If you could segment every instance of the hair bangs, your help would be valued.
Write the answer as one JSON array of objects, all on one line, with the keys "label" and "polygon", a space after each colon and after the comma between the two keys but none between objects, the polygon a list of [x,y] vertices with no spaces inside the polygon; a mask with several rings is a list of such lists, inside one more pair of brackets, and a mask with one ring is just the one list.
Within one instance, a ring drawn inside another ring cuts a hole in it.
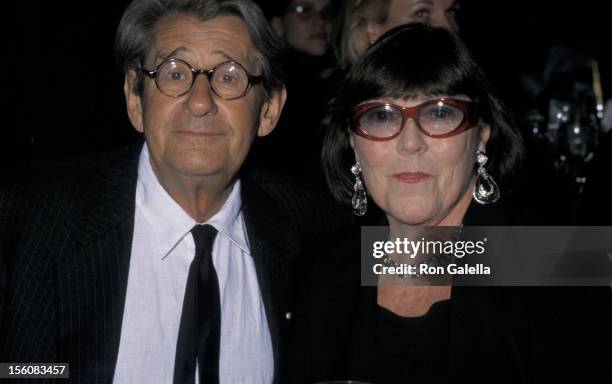
[{"label": "hair bangs", "polygon": [[[463,94],[476,99],[481,96],[481,76],[470,61],[466,59],[466,53],[461,51],[462,47],[452,43],[443,32],[436,36],[436,31],[425,36],[420,33],[406,34],[399,39],[394,37],[398,32],[391,30],[369,48],[368,53],[357,63],[348,77],[345,89],[348,104],[354,105],[369,99],[388,97],[396,99],[409,99],[421,96],[432,97]],[[391,44],[386,43],[390,38],[395,38]]]}]

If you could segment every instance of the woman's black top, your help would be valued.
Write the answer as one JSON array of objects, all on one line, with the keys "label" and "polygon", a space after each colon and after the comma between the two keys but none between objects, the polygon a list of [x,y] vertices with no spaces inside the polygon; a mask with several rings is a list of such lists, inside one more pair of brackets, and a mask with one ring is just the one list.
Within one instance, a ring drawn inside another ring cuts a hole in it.
[{"label": "woman's black top", "polygon": [[[433,306],[426,316],[415,319],[399,318],[378,306],[376,287],[362,287],[360,271],[360,227],[338,234],[305,256],[298,272],[300,277],[290,324],[290,335],[282,355],[285,381],[291,383],[312,383],[328,380],[357,380],[377,384],[422,382],[519,383],[570,382],[612,383],[612,291],[607,287],[453,287],[450,300]],[[470,225],[493,225],[516,224],[512,221],[499,221],[507,211],[471,206],[464,222]]]},{"label": "woman's black top", "polygon": [[434,304],[425,315],[417,317],[402,317],[383,307],[378,306],[376,316],[376,326],[378,335],[376,347],[377,353],[380,357],[377,369],[378,382],[397,383],[404,381],[417,382],[448,382],[450,378],[449,344],[450,336],[450,303],[448,299]]}]

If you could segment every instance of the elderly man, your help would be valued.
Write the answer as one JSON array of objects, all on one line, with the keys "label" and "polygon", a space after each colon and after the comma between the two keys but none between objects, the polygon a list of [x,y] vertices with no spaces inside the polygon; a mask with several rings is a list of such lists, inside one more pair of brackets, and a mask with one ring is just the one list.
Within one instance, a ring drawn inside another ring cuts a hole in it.
[{"label": "elderly man", "polygon": [[0,195],[0,362],[70,362],[70,376],[75,382],[154,383],[269,383],[278,381],[282,331],[290,319],[289,286],[291,265],[302,245],[316,238],[340,220],[326,199],[306,194],[303,189],[276,183],[274,177],[240,171],[255,137],[270,134],[279,118],[286,96],[278,65],[279,46],[259,9],[248,0],[134,0],[125,11],[117,33],[116,54],[125,72],[125,93],[130,121],[146,138],[143,147],[125,149],[88,164],[21,175],[5,175]]}]

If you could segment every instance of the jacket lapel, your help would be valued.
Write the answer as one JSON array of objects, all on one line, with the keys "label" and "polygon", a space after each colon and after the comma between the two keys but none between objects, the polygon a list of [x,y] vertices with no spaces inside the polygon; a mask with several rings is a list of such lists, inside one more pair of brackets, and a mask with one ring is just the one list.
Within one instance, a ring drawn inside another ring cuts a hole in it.
[{"label": "jacket lapel", "polygon": [[374,374],[380,362],[377,355],[377,329],[376,325],[377,301],[377,287],[361,287],[359,294],[359,307],[356,321],[352,330],[352,343],[350,351],[351,355],[350,362],[348,369],[351,379],[365,380],[373,382],[377,380]]},{"label": "jacket lapel", "polygon": [[243,212],[249,243],[255,266],[271,336],[274,356],[275,382],[280,381],[281,338],[288,319],[287,311],[289,307],[289,282],[290,268],[298,253],[300,245],[296,236],[292,231],[288,217],[281,211],[269,195],[251,178],[244,178],[243,182],[242,195]]},{"label": "jacket lapel", "polygon": [[66,225],[76,240],[71,251],[57,264],[57,280],[59,299],[59,333],[58,354],[59,360],[74,362],[70,368],[71,378],[85,382],[112,382],[118,351],[126,292],[133,233],[138,159],[141,145],[122,151],[87,169],[83,181],[79,186],[79,198],[66,221]]}]

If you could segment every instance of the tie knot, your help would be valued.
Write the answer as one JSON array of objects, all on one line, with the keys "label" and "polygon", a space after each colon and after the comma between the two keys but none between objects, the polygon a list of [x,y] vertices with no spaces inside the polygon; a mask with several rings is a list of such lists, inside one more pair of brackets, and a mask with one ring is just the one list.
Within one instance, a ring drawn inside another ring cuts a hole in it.
[{"label": "tie knot", "polygon": [[208,224],[202,225],[197,225],[192,228],[191,232],[193,236],[196,249],[196,255],[203,253],[201,252],[211,253],[214,240],[217,234],[217,230],[212,226]]}]

